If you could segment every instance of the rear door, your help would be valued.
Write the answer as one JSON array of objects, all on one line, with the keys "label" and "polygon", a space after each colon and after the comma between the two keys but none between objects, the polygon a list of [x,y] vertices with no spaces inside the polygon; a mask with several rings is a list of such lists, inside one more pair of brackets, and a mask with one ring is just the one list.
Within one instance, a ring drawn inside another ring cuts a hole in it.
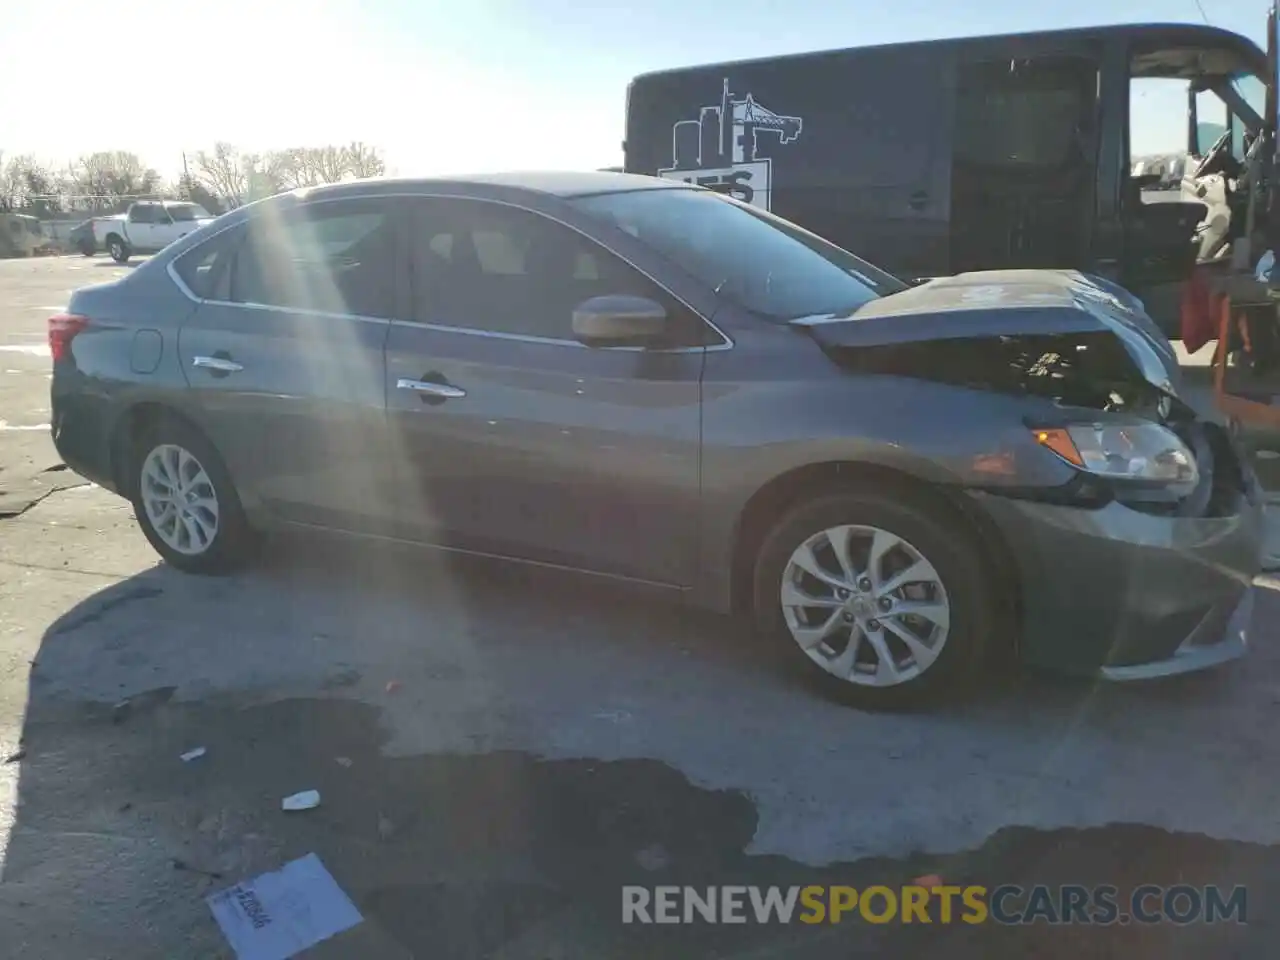
[{"label": "rear door", "polygon": [[[388,416],[400,473],[396,502],[418,539],[432,543],[670,584],[689,583],[695,557],[699,474],[700,399],[705,327],[689,310],[628,263],[562,223],[520,207],[477,200],[422,199],[412,212],[414,323],[394,323],[387,348]],[[588,348],[573,338],[570,316],[576,303],[602,293],[633,293],[661,301],[684,330],[667,350]]]},{"label": "rear door", "polygon": [[386,433],[383,350],[390,320],[407,315],[407,277],[401,238],[402,220],[394,200],[353,198],[313,203],[289,210],[269,207],[244,228],[224,232],[180,259],[187,271],[198,276],[201,256],[228,256],[228,268],[218,273],[218,287],[181,329],[179,347],[184,371],[195,394],[195,405],[239,486],[281,519],[343,529],[378,532],[387,516],[389,464]]}]

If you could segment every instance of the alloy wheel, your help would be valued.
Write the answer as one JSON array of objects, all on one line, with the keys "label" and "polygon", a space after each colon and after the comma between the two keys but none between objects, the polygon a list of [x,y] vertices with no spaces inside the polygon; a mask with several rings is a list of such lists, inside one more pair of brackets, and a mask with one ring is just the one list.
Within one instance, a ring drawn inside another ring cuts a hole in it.
[{"label": "alloy wheel", "polygon": [[911,542],[875,526],[844,525],[828,528],[809,537],[793,551],[783,571],[780,598],[785,623],[793,639],[813,662],[835,677],[860,686],[896,686],[916,679],[936,661],[946,642],[950,626],[950,604],[945,586],[933,565]]},{"label": "alloy wheel", "polygon": [[219,507],[216,489],[204,467],[195,456],[182,447],[174,444],[165,444],[154,447],[141,464],[140,497],[149,523],[156,534],[170,549],[188,556],[197,556],[209,550],[217,535],[219,526]]}]

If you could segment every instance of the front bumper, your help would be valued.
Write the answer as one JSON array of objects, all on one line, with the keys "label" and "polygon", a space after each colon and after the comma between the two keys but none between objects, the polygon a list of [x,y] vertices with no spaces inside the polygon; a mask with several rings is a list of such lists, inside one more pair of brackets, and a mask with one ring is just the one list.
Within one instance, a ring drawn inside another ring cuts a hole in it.
[{"label": "front bumper", "polygon": [[1020,583],[1022,660],[1030,665],[1121,680],[1144,679],[1205,668],[1245,654],[1253,578],[1262,566],[1263,514],[1256,495],[1240,496],[1238,509],[1229,516],[1180,518],[1147,514],[1114,502],[1095,510],[973,493],[1009,544]]},{"label": "front bumper", "polygon": [[1224,630],[1218,616],[1211,612],[1191,634],[1186,637],[1169,658],[1143,664],[1121,665],[1103,665],[1098,674],[1104,679],[1115,681],[1132,681],[1154,679],[1206,669],[1244,656],[1248,648],[1248,635],[1251,625],[1254,603],[1254,592],[1248,589],[1230,614]]}]

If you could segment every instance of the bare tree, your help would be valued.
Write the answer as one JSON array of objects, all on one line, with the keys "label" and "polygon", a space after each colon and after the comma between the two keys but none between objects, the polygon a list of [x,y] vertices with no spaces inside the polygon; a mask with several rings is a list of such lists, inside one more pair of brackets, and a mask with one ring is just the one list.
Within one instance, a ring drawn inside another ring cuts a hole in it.
[{"label": "bare tree", "polygon": [[21,187],[17,173],[18,169],[15,165],[21,158],[14,157],[6,160],[4,152],[0,150],[0,212],[9,212],[15,209],[21,200],[20,191]]},{"label": "bare tree", "polygon": [[235,208],[260,196],[275,192],[270,183],[263,183],[264,173],[270,181],[269,171],[264,170],[262,158],[255,154],[243,153],[229,143],[217,142],[211,152],[199,151],[193,156],[194,179],[229,208]]},{"label": "bare tree", "polygon": [[360,142],[353,142],[345,146],[331,145],[311,147],[301,146],[275,151],[267,156],[265,166],[273,174],[283,189],[294,189],[340,182],[347,179],[379,176],[385,172],[385,161],[380,151]]},{"label": "bare tree", "polygon": [[57,209],[60,189],[53,172],[31,155],[10,156],[6,161],[0,153],[0,210],[29,212],[38,215]]},{"label": "bare tree", "polygon": [[160,177],[155,170],[146,166],[136,154],[126,151],[102,151],[83,156],[70,167],[71,188],[77,193],[91,199],[91,206],[97,209],[122,207],[130,198],[155,195],[161,186]]},{"label": "bare tree", "polygon": [[194,155],[192,178],[230,208],[276,192],[340,182],[347,179],[379,176],[385,172],[385,160],[380,150],[358,141],[346,145],[296,146],[261,154],[243,153],[229,143],[219,142],[209,151],[200,151]]},{"label": "bare tree", "polygon": [[295,147],[270,152],[263,159],[263,170],[277,182],[282,190],[289,190],[316,185],[319,181],[315,178],[309,156],[309,148]]},{"label": "bare tree", "polygon": [[382,151],[358,141],[354,141],[345,148],[346,156],[346,166],[351,175],[357,178],[362,178],[383,176],[386,171],[386,162]]},{"label": "bare tree", "polygon": [[222,201],[209,190],[205,185],[189,174],[184,174],[178,180],[175,186],[175,195],[177,199],[194,202],[215,216],[223,212]]}]

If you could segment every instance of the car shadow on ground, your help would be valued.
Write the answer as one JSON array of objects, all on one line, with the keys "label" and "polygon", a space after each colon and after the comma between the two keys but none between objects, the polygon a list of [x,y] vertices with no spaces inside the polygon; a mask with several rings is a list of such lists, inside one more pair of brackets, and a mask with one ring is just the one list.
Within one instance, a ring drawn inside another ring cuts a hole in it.
[{"label": "car shadow on ground", "polygon": [[[1219,712],[1241,679],[1223,674],[1116,692],[1039,677],[1014,677],[965,702],[908,717],[861,714],[819,699],[785,650],[751,639],[738,623],[546,571],[453,561],[411,550],[295,541],[273,549],[254,570],[211,581],[156,567],[98,593],[51,623],[32,668],[16,814],[0,879],[0,909],[8,941],[50,956],[49,930],[57,931],[58,955],[217,956],[224,947],[201,899],[208,893],[316,851],[367,920],[315,956],[506,958],[690,956],[1137,957],[1271,956],[1275,945],[1259,906],[1276,901],[1280,886],[1271,849],[1132,825],[1041,831],[1017,827],[1019,771],[992,762],[1031,743],[1035,766],[1051,792],[1115,790],[1106,769],[1084,784],[1061,751],[1067,736],[1092,743],[1127,737],[1138,751],[1180,734],[1160,722],[1180,712]],[[979,884],[1249,884],[1251,924],[1073,926],[870,923],[855,916],[840,924],[622,925],[622,885],[899,885],[924,874]],[[819,867],[751,849],[768,829],[756,795],[786,777],[801,816],[855,835],[929,801],[940,818],[985,796],[996,809],[984,841],[947,855],[845,856]],[[835,765],[854,771],[844,811],[807,806]],[[319,809],[282,814],[279,799],[304,788],[321,791]],[[822,729],[850,731],[836,753],[820,743]],[[888,797],[871,812],[858,807],[858,790]],[[960,752],[960,765],[933,773],[933,759]],[[205,756],[183,763],[178,755],[199,745]]]},{"label": "car shadow on ground", "polygon": [[140,260],[131,260],[122,264],[109,259],[104,260],[95,258],[93,266],[100,268],[122,268],[133,269],[146,261]]}]

